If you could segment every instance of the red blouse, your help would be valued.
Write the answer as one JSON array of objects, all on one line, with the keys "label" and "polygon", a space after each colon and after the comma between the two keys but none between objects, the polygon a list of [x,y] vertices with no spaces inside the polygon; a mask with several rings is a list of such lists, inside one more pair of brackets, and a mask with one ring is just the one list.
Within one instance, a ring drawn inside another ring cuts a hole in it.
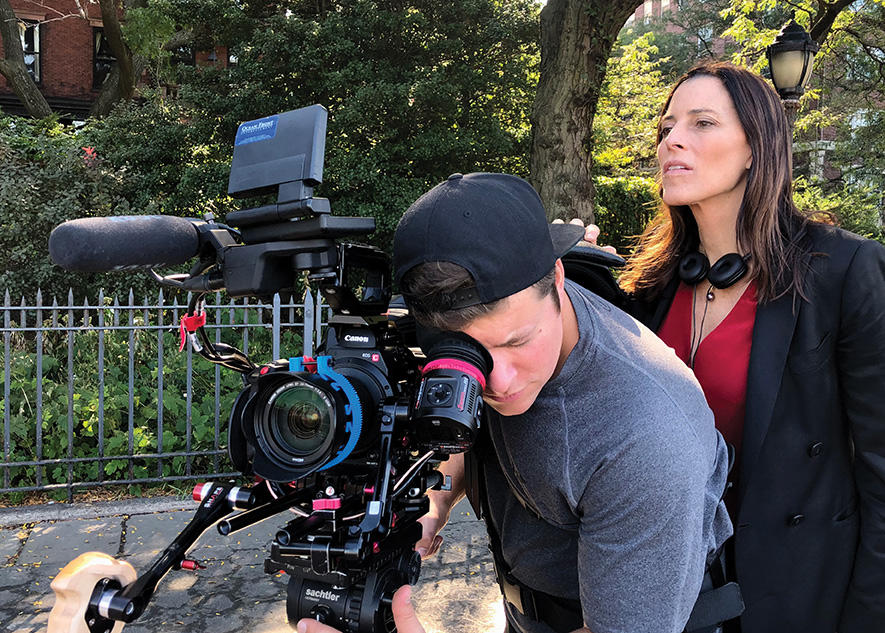
[{"label": "red blouse", "polygon": [[[746,405],[747,376],[757,304],[755,283],[751,282],[734,307],[718,326],[704,338],[696,351],[693,370],[703,390],[708,403],[714,414],[716,426],[727,442],[734,446],[738,464],[740,453]],[[672,348],[685,363],[689,363],[692,323],[691,313],[693,288],[681,282],[668,313],[658,333],[659,337]],[[706,285],[698,286],[698,292],[706,292]],[[738,473],[733,471],[732,477]]]}]

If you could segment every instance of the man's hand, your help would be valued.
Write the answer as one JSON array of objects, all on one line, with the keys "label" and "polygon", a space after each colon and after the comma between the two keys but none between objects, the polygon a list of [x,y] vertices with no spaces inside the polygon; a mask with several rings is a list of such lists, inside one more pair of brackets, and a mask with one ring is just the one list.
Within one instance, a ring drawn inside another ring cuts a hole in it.
[{"label": "man's hand", "polygon": [[426,559],[436,554],[443,542],[443,538],[439,533],[448,521],[448,517],[443,518],[426,514],[417,520],[422,526],[422,538],[415,544],[415,550],[421,556],[422,560]]},{"label": "man's hand", "polygon": [[416,544],[414,549],[425,559],[435,554],[439,549],[443,541],[439,533],[448,521],[452,509],[464,496],[464,476],[465,466],[463,453],[451,455],[448,460],[442,463],[439,468],[440,474],[451,479],[451,491],[431,490],[427,492],[430,507],[427,513],[418,520],[422,526],[422,537]]},{"label": "man's hand", "polygon": [[[398,633],[425,633],[424,629],[418,619],[410,601],[411,589],[410,585],[405,585],[396,591],[393,597],[392,610]],[[297,624],[297,633],[340,633],[340,631],[311,619],[302,619]]]}]

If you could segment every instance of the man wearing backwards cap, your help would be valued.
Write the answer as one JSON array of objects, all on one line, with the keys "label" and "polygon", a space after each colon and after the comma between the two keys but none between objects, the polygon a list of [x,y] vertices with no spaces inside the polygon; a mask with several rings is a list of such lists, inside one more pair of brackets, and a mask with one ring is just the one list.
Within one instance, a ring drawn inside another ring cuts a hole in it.
[{"label": "man wearing backwards cap", "polygon": [[[402,217],[394,241],[394,271],[410,310],[422,327],[461,331],[478,340],[492,355],[493,367],[482,398],[486,404],[482,436],[468,456],[453,456],[441,469],[453,478],[452,492],[430,491],[431,511],[423,518],[424,536],[416,547],[424,555],[435,553],[452,506],[467,492],[474,507],[482,510],[490,536],[510,633],[546,633],[582,629],[597,633],[677,633],[683,630],[699,593],[705,568],[732,531],[721,498],[727,472],[727,451],[696,381],[672,351],[638,322],[590,292],[565,279],[561,257],[582,238],[583,228],[567,224],[548,224],[540,198],[528,183],[509,174],[454,174],[418,199]],[[394,603],[402,633],[421,631],[401,591]],[[302,621],[299,631],[330,631],[320,625]]]}]

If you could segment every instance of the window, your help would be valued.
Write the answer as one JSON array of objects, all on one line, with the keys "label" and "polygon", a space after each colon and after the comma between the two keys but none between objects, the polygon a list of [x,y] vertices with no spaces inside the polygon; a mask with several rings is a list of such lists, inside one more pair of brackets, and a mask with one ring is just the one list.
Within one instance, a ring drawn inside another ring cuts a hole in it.
[{"label": "window", "polygon": [[643,7],[643,16],[646,23],[652,17],[653,9],[653,2],[650,0],[645,0]]},{"label": "window", "polygon": [[19,22],[21,42],[24,55],[24,60],[27,71],[34,81],[38,84],[41,80],[41,69],[40,58],[41,52],[40,29],[40,24],[36,22],[26,21]]},{"label": "window", "polygon": [[661,0],[661,11],[663,15],[663,12],[669,9],[670,5],[670,0]]},{"label": "window", "polygon": [[110,48],[102,28],[93,28],[93,89],[101,88],[107,79],[116,60]]},{"label": "window", "polygon": [[699,55],[707,53],[712,42],[713,36],[713,28],[711,24],[700,28],[698,30],[697,50]]}]

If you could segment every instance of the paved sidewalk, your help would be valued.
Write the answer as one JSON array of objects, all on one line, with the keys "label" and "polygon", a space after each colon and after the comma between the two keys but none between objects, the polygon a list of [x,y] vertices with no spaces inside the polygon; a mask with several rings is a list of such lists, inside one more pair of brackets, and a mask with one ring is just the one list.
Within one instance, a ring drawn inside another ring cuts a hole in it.
[{"label": "paved sidewalk", "polygon": [[[177,500],[157,499],[117,504],[58,504],[29,508],[0,510],[0,632],[43,633],[55,598],[48,584],[61,567],[82,552],[99,551],[125,559],[138,571],[145,569],[191,518],[196,505]],[[208,567],[198,573],[172,571],[163,579],[147,611],[136,621],[126,626],[124,633],[292,633],[285,616],[286,577],[268,576],[262,570],[268,544],[284,519],[278,515],[230,537],[221,537],[213,528],[205,533],[190,554]],[[440,554],[423,564],[421,578],[413,600],[428,633],[492,633],[503,631],[503,614],[484,528],[465,501],[453,510]]]}]

